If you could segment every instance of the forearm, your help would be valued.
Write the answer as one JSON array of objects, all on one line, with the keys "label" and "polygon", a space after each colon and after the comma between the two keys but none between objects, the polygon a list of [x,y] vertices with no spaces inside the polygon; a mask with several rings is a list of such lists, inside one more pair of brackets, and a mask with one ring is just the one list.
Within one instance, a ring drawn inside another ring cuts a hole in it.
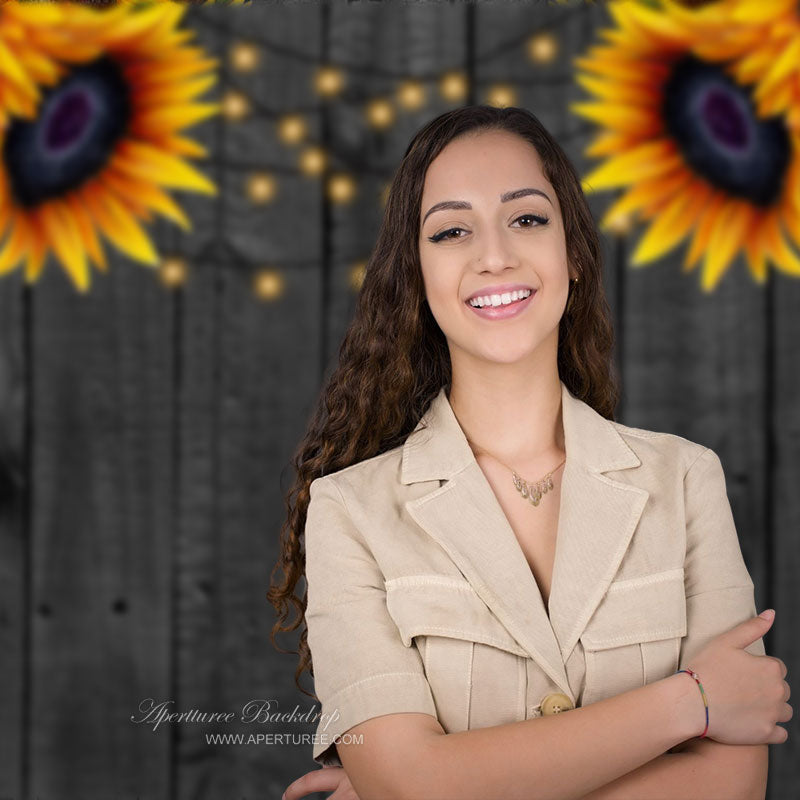
[{"label": "forearm", "polygon": [[[670,677],[605,700],[559,714],[504,725],[434,736],[418,751],[417,768],[407,779],[403,795],[418,800],[423,797],[433,800],[483,800],[487,797],[502,797],[508,800],[577,800],[650,763],[676,744],[699,734],[702,729],[702,704],[692,683],[681,676]],[[696,766],[688,757],[687,768]]]},{"label": "forearm", "polygon": [[672,754],[665,754],[602,787],[583,796],[580,800],[674,800],[679,797],[683,800],[754,800],[755,795],[748,791],[748,787],[734,771],[722,769],[711,758],[691,752],[683,752]]}]

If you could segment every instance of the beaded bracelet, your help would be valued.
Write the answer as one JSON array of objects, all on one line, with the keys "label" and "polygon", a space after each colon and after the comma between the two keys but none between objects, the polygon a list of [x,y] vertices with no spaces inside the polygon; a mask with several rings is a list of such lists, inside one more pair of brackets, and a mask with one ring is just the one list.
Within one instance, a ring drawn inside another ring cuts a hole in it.
[{"label": "beaded bracelet", "polygon": [[709,722],[708,709],[708,702],[704,690],[697,673],[690,668],[677,670],[675,674],[682,672],[686,673],[695,680],[700,690],[704,704],[706,719],[706,726],[699,738],[702,738],[706,736],[708,729]]}]

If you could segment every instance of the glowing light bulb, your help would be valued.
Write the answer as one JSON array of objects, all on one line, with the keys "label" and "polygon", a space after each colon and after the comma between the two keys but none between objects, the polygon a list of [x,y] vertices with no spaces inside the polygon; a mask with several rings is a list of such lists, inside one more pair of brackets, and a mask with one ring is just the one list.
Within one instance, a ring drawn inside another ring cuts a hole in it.
[{"label": "glowing light bulb", "polygon": [[303,117],[298,114],[288,114],[281,117],[278,122],[278,136],[285,144],[296,144],[303,140],[307,133],[307,126]]},{"label": "glowing light bulb", "polygon": [[266,301],[273,301],[279,298],[284,294],[285,286],[285,281],[283,275],[277,270],[270,268],[263,268],[256,272],[253,279],[253,291],[259,299]]},{"label": "glowing light bulb", "polygon": [[318,69],[314,77],[314,87],[318,94],[324,97],[330,97],[334,96],[340,92],[344,85],[344,76],[341,70],[335,67],[329,66],[323,66]]},{"label": "glowing light bulb", "polygon": [[388,126],[394,121],[395,113],[393,108],[389,102],[384,99],[379,98],[373,100],[368,103],[366,110],[367,121],[372,127],[382,129]]},{"label": "glowing light bulb", "polygon": [[182,257],[176,256],[163,258],[158,269],[158,276],[162,284],[168,288],[176,288],[185,284],[188,276],[188,267],[186,261]]}]

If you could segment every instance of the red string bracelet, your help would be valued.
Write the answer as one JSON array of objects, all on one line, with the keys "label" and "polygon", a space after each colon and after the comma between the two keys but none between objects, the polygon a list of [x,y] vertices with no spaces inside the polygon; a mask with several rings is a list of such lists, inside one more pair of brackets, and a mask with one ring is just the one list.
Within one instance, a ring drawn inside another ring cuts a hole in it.
[{"label": "red string bracelet", "polygon": [[682,672],[686,673],[695,680],[700,690],[704,704],[705,709],[706,721],[705,729],[699,738],[702,738],[706,736],[708,729],[709,721],[708,702],[701,682],[697,673],[690,668],[677,670],[675,674]]}]

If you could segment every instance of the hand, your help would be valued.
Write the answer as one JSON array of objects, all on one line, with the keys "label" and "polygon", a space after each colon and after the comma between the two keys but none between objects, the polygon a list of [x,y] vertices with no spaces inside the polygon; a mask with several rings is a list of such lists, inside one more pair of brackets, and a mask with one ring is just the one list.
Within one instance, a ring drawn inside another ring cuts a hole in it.
[{"label": "hand", "polygon": [[[790,696],[790,687],[784,679],[788,671],[782,659],[770,656],[754,656],[743,649],[767,633],[774,620],[752,617],[713,639],[693,658],[690,667],[698,673],[708,700],[709,710],[709,727],[706,737],[725,744],[740,744],[747,745],[784,743],[789,733],[775,723],[789,721],[794,713],[787,701]],[[698,713],[703,710],[700,688],[696,687]]]},{"label": "hand", "polygon": [[327,791],[334,791],[327,800],[359,800],[358,796],[352,786],[344,768],[340,767],[327,767],[311,771],[299,777],[288,786],[281,800],[298,800],[314,792]]}]

